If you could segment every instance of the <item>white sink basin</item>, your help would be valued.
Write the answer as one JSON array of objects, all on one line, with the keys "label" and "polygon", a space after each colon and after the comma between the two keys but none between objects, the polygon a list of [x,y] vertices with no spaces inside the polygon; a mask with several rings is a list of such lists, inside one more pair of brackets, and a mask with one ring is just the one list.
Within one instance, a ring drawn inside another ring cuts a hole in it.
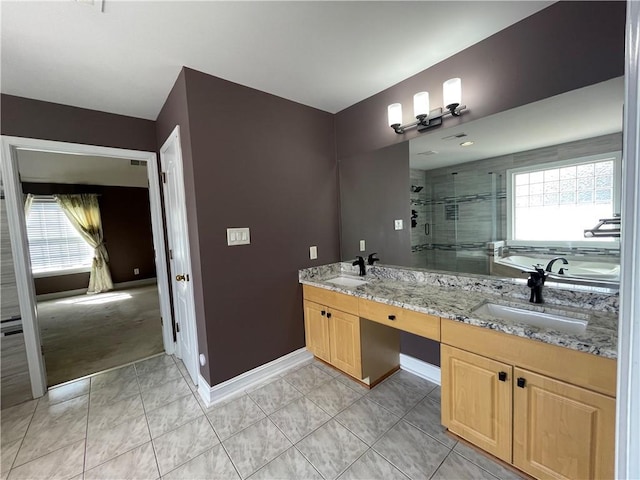
[{"label": "white sink basin", "polygon": [[522,323],[537,327],[551,329],[562,332],[572,334],[579,334],[585,332],[588,322],[587,320],[572,318],[555,314],[534,311],[507,306],[489,303],[485,303],[472,312],[477,313],[493,317],[499,319]]},{"label": "white sink basin", "polygon": [[369,283],[365,281],[358,278],[341,275],[341,276],[326,280],[327,282],[332,283],[336,285],[348,287],[356,287]]}]

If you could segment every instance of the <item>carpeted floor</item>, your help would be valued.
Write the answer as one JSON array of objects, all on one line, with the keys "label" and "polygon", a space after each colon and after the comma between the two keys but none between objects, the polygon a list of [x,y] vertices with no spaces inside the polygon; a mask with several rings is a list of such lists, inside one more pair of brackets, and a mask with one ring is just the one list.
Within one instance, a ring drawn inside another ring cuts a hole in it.
[{"label": "carpeted floor", "polygon": [[132,289],[119,290],[93,295],[83,295],[39,302],[38,307],[38,319],[47,373],[47,384],[51,386],[87,375],[135,361],[164,351],[157,288],[156,284]]}]

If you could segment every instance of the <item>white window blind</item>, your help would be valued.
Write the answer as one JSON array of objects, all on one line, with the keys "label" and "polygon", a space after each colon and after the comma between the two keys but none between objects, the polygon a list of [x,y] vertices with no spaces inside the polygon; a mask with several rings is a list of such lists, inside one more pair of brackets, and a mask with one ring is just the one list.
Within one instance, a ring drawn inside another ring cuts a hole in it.
[{"label": "white window blind", "polygon": [[90,268],[94,254],[94,249],[87,244],[71,224],[53,197],[35,197],[27,217],[26,226],[33,273],[38,274],[77,269]]}]

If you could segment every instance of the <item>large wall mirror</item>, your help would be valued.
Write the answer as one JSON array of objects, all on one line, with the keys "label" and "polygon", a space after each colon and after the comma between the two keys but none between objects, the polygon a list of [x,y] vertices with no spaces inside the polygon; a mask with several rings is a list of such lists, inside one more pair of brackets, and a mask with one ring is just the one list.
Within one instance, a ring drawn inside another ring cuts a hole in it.
[{"label": "large wall mirror", "polygon": [[[369,154],[368,165],[362,161],[340,162],[341,185],[343,261],[360,254],[356,248],[358,237],[368,236],[368,252],[378,251],[387,263],[435,270],[522,278],[537,264],[549,270],[556,281],[616,287],[619,280],[619,237],[620,189],[624,79],[619,77],[451,128],[439,128],[426,132],[410,141]],[[390,216],[404,219],[404,231],[395,231]],[[403,178],[395,178],[392,172],[402,172]],[[393,204],[387,212],[382,202]]]}]

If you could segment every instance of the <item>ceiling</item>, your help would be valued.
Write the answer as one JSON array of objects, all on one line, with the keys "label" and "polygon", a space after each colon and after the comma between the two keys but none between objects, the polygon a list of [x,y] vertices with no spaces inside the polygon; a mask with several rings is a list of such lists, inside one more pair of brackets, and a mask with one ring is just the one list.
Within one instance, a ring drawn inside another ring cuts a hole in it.
[{"label": "ceiling", "polygon": [[119,186],[148,188],[148,180],[146,162],[141,162],[137,165],[132,165],[130,159],[57,153],[31,150],[18,149],[18,166],[21,182]]},{"label": "ceiling", "polygon": [[19,1],[1,0],[1,85],[3,93],[155,120],[182,66],[188,67],[332,113],[342,110],[431,66],[553,3],[549,1],[397,1],[387,2],[345,1],[247,2],[195,1],[126,1],[104,0],[103,12],[91,5],[99,0]]},{"label": "ceiling", "polygon": [[[624,77],[619,77],[601,83],[582,88],[447,129],[439,128],[410,140],[410,166],[415,169],[428,170],[483,159],[550,146],[622,131],[624,92]],[[473,145],[466,147],[459,145],[465,141],[474,141]]]}]

